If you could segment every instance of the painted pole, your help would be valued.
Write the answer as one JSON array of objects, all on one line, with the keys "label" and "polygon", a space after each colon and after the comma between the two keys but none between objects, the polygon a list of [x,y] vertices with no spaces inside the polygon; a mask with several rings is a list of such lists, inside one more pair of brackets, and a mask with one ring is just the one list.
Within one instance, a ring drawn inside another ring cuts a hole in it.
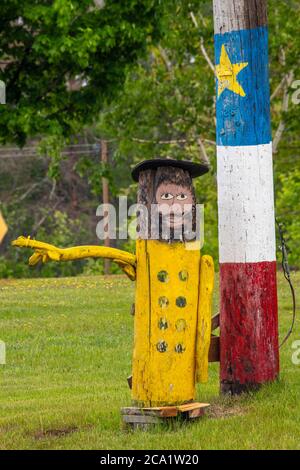
[{"label": "painted pole", "polygon": [[220,280],[220,325],[221,331],[220,370],[221,392],[234,394],[257,388],[264,383],[274,381],[279,373],[278,326],[275,244],[275,229],[269,85],[268,64],[268,37],[266,0],[214,0],[215,53],[216,67],[217,161],[218,183]]}]

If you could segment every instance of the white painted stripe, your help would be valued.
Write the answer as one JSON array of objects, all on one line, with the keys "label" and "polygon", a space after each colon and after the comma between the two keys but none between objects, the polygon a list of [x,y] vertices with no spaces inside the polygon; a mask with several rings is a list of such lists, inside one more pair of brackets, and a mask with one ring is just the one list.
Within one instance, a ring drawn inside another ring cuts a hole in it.
[{"label": "white painted stripe", "polygon": [[221,263],[232,262],[251,262],[274,261],[276,257],[273,180],[272,155],[272,143],[263,145],[234,147],[217,146],[217,151],[219,215],[219,251]]}]

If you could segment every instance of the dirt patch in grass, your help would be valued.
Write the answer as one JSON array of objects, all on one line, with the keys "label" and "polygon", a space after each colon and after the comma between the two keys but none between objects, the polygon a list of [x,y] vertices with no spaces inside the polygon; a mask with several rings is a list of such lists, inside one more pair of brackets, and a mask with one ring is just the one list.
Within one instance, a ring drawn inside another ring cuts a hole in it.
[{"label": "dirt patch in grass", "polygon": [[207,411],[207,417],[215,419],[223,419],[231,417],[240,416],[247,414],[248,410],[247,405],[236,400],[231,402],[213,403],[210,406]]},{"label": "dirt patch in grass", "polygon": [[63,437],[79,430],[79,428],[75,427],[69,427],[58,429],[51,429],[39,431],[34,434],[34,438],[37,440],[45,439],[50,437]]}]

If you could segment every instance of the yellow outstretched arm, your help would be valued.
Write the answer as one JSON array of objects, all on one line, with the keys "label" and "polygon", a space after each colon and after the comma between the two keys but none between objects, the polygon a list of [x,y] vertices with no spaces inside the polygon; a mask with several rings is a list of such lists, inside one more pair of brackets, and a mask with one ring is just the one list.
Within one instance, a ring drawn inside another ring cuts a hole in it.
[{"label": "yellow outstretched arm", "polygon": [[82,259],[90,257],[97,258],[109,258],[119,264],[119,265],[131,280],[135,280],[136,274],[136,256],[130,253],[114,248],[99,246],[80,246],[69,248],[59,248],[49,244],[21,236],[12,242],[12,246],[34,248],[34,254],[29,259],[29,265],[33,266],[42,261],[44,264],[50,260],[57,261],[66,261]]}]

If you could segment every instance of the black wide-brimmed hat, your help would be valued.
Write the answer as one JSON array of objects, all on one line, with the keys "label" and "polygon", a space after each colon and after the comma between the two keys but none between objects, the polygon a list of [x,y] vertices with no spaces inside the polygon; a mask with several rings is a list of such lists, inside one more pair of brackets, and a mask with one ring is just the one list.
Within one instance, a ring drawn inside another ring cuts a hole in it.
[{"label": "black wide-brimmed hat", "polygon": [[154,159],[146,160],[137,164],[133,169],[131,174],[134,181],[138,182],[139,178],[139,173],[146,170],[153,169],[155,170],[159,167],[176,167],[180,168],[189,172],[192,178],[194,178],[203,175],[209,171],[209,166],[203,163],[195,163],[191,161],[182,160],[178,160],[167,158],[163,159],[158,158]]}]

